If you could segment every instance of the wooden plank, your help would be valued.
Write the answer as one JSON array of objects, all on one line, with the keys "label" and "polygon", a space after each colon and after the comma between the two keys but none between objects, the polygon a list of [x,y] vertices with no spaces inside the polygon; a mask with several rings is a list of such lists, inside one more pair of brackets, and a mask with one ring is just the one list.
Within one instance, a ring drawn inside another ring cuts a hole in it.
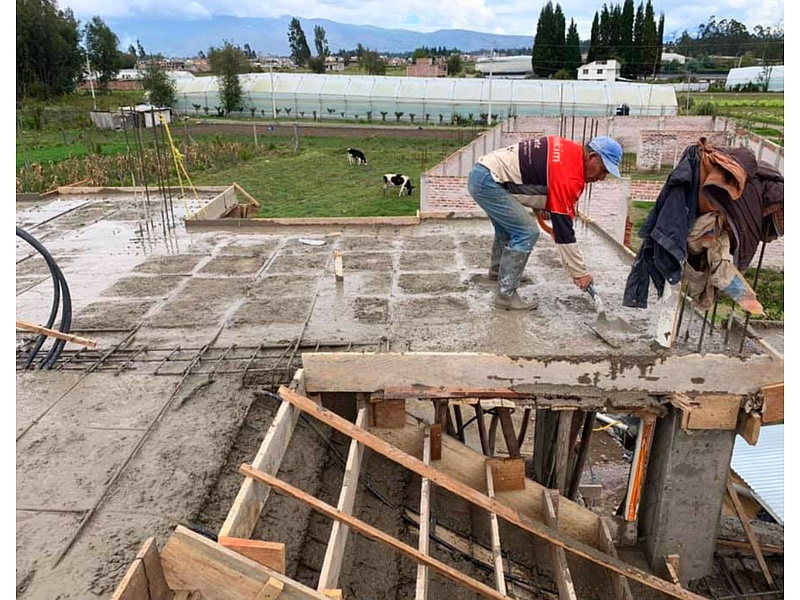
[{"label": "wooden plank", "polygon": [[25,331],[42,334],[46,336],[55,338],[80,345],[92,348],[97,346],[96,341],[87,338],[81,337],[31,323],[20,319],[16,319],[16,328]]},{"label": "wooden plank", "polygon": [[740,395],[726,394],[704,394],[693,397],[693,408],[684,414],[681,427],[686,430],[736,430],[742,399]]},{"label": "wooden plank", "polygon": [[271,577],[284,585],[281,600],[327,600],[325,596],[306,586],[220,545],[199,534],[179,525],[161,552],[161,561],[167,583],[173,589],[199,590],[204,600],[240,600],[244,598],[256,598]]},{"label": "wooden plank", "polygon": [[762,424],[770,424],[779,423],[784,421],[784,382],[761,386],[760,393],[763,399],[762,410]]},{"label": "wooden plank", "polygon": [[324,595],[328,598],[335,600],[343,600],[343,593],[341,589],[335,588],[337,589],[327,589],[323,591]]},{"label": "wooden plank", "polygon": [[[245,479],[219,532],[219,536],[245,538],[251,537],[269,494],[269,488],[251,479]],[[271,473],[277,473],[294,430],[300,411],[288,402],[282,402],[252,463],[256,468]]]},{"label": "wooden plank", "polygon": [[505,596],[501,595],[493,589],[480,582],[469,577],[455,569],[427,555],[421,553],[417,549],[407,545],[378,529],[352,516],[337,510],[337,509],[271,475],[252,468],[246,464],[240,466],[240,472],[245,475],[261,481],[286,495],[302,502],[318,512],[347,524],[351,528],[368,538],[384,544],[402,553],[416,561],[425,564],[449,579],[487,597],[499,600],[506,600]]},{"label": "wooden plank", "polygon": [[[469,388],[500,388],[536,397],[538,406],[549,397],[572,398],[594,397],[600,403],[622,401],[631,396],[631,404],[648,404],[650,395],[665,395],[677,392],[698,394],[725,391],[732,394],[756,394],[762,386],[783,380],[784,367],[782,361],[766,355],[752,355],[744,358],[722,355],[706,354],[637,356],[629,362],[603,356],[572,358],[509,356],[480,353],[440,353],[434,352],[412,353],[303,353],[302,360],[308,393],[341,391],[354,392],[372,392],[392,387]],[[497,386],[498,381],[509,382],[504,386]]]},{"label": "wooden plank", "polygon": [[670,580],[677,585],[681,585],[679,575],[679,555],[675,554],[670,554],[665,556],[664,557],[664,561],[666,570],[668,574]]},{"label": "wooden plank", "polygon": [[646,476],[646,471],[652,446],[652,442],[655,429],[655,420],[650,418],[641,418],[633,455],[625,500],[624,513],[625,519],[630,522],[637,520],[639,508]]},{"label": "wooden plank", "polygon": [[231,549],[267,567],[280,573],[285,573],[286,556],[285,553],[285,544],[281,543],[224,536],[218,536],[218,543],[224,547]]},{"label": "wooden plank", "polygon": [[[716,541],[717,545],[739,549],[752,551],[752,548],[749,542],[724,538],[717,538]],[[780,546],[760,543],[759,547],[763,554],[784,554],[784,550],[783,546]]]},{"label": "wooden plank", "polygon": [[558,431],[556,441],[555,487],[563,495],[567,495],[569,461],[571,452],[571,429],[574,410],[564,410],[559,412],[558,419]]},{"label": "wooden plank", "polygon": [[165,579],[155,539],[151,537],[145,541],[135,558],[115,590],[111,600],[172,600],[173,594]]},{"label": "wooden plank", "polygon": [[277,600],[282,595],[284,584],[280,581],[270,577],[256,597],[255,600]]},{"label": "wooden plank", "polygon": [[761,414],[752,411],[744,415],[738,429],[739,434],[750,446],[755,446],[759,438],[762,422],[762,418]]},{"label": "wooden plank", "polygon": [[525,489],[525,470],[524,459],[520,458],[490,458],[486,460],[487,467],[491,468],[494,488],[496,492],[516,491]]},{"label": "wooden plank", "polygon": [[566,496],[571,500],[575,500],[579,490],[584,498],[589,497],[584,493],[588,486],[581,486],[580,483],[588,452],[596,415],[596,411],[585,411],[578,454],[576,458],[574,469],[572,473],[568,489]]},{"label": "wooden plank", "polygon": [[[705,600],[700,596],[689,592],[617,559],[607,555],[588,545],[532,520],[503,503],[492,499],[437,469],[426,465],[420,460],[394,447],[371,433],[363,430],[336,414],[320,406],[311,400],[281,385],[279,392],[281,397],[317,419],[423,477],[427,477],[435,484],[490,512],[495,512],[498,516],[544,540],[564,548],[568,551],[636,581],[674,597],[689,600]],[[274,477],[261,473],[260,480],[273,481]]]},{"label": "wooden plank", "polygon": [[443,442],[442,431],[442,427],[441,423],[435,423],[430,425],[431,445],[431,461],[440,461],[442,458],[442,448]]},{"label": "wooden plank", "polygon": [[[317,587],[318,591],[323,592],[328,589],[338,589],[338,582],[349,528],[336,520],[332,527]],[[364,450],[364,446],[355,440],[351,440],[338,502],[337,509],[351,515],[354,507]],[[356,426],[366,428],[368,424],[368,407],[364,406],[358,410],[356,418]]]},{"label": "wooden plank", "polygon": [[771,589],[775,589],[775,583],[770,571],[765,561],[757,540],[750,524],[750,520],[745,513],[738,495],[730,478],[727,484],[727,492],[734,505],[737,514],[743,526],[746,536],[764,576]]},{"label": "wooden plank", "polygon": [[397,400],[385,400],[369,404],[373,412],[372,425],[377,428],[392,428],[403,427],[405,423],[405,399]]},{"label": "wooden plank", "polygon": [[[503,596],[507,594],[500,536],[498,519],[495,513],[489,512],[490,523],[492,558],[492,562],[494,567],[495,583],[497,589]],[[486,461],[485,473],[486,471],[486,485],[488,498],[495,499],[495,492],[492,469],[489,460]]]},{"label": "wooden plank", "polygon": [[[430,511],[431,495],[430,480],[423,477],[421,482],[419,530],[418,548],[419,552],[425,555],[429,555],[430,529]],[[426,600],[429,576],[427,565],[420,563],[417,566],[415,600]],[[430,427],[426,427],[423,433],[423,463],[429,466],[431,461],[431,434]]]},{"label": "wooden plank", "polygon": [[[616,547],[608,527],[606,523],[603,519],[599,519],[598,526],[598,544],[601,550],[616,558],[618,557]],[[615,600],[634,600],[627,579],[616,573],[611,573],[612,585]]]},{"label": "wooden plank", "polygon": [[[554,545],[550,545],[550,550],[553,569],[559,593],[559,600],[577,600],[574,584],[571,575],[564,548]],[[556,508],[558,505],[558,490],[550,490],[546,489],[542,491],[545,510],[545,524],[554,529],[558,529],[558,517]]]}]

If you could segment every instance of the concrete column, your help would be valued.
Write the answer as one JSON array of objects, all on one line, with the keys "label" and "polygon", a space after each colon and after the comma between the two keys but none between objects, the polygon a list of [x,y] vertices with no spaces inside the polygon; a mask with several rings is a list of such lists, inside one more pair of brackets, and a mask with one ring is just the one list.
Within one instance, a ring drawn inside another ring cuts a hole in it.
[{"label": "concrete column", "polygon": [[725,495],[736,431],[700,430],[685,431],[680,428],[680,410],[672,408],[669,415],[657,421],[639,517],[639,537],[644,539],[644,548],[651,570],[666,577],[663,556],[677,553],[680,557],[680,578],[683,583],[709,574],[712,564],[717,528]]}]

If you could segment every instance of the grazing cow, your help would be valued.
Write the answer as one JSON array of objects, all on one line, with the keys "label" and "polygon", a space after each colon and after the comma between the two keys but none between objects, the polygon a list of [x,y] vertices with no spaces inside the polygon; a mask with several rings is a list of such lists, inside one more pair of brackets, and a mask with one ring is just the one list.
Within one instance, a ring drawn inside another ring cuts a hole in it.
[{"label": "grazing cow", "polygon": [[355,164],[368,165],[367,160],[363,152],[357,149],[353,148],[348,148],[347,151],[349,164]]},{"label": "grazing cow", "polygon": [[405,195],[410,196],[413,190],[413,186],[409,177],[402,174],[394,174],[388,173],[383,175],[384,190],[385,196],[388,192],[389,187],[400,187],[399,198]]}]

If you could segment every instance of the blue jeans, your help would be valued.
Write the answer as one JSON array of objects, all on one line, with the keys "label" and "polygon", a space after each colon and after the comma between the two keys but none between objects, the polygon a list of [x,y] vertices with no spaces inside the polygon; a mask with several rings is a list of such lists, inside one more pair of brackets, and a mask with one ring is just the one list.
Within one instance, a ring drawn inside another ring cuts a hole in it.
[{"label": "blue jeans", "polygon": [[502,240],[509,250],[530,253],[539,237],[539,228],[535,218],[526,207],[521,204],[503,187],[494,180],[488,168],[480,164],[476,164],[470,173],[468,180],[468,192],[478,205],[486,212],[494,227],[496,239]]}]

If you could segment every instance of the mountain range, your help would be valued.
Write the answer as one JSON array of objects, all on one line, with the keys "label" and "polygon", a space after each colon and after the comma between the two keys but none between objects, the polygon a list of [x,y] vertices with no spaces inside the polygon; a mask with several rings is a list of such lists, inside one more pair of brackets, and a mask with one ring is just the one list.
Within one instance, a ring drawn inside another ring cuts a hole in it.
[{"label": "mountain range", "polygon": [[[222,46],[226,41],[243,48],[246,43],[255,53],[278,56],[290,56],[288,33],[292,15],[270,18],[246,18],[227,16],[218,16],[204,20],[177,20],[137,18],[110,18],[104,21],[118,37],[123,50],[138,40],[148,53],[159,53],[167,57],[193,57],[200,51],[207,53],[209,48]],[[314,27],[318,25],[325,29],[327,41],[332,54],[340,50],[353,50],[360,43],[364,48],[386,54],[411,52],[420,46],[456,48],[463,52],[475,52],[493,49],[531,48],[534,32],[529,36],[493,34],[460,29],[448,29],[425,33],[404,29],[393,29],[364,25],[351,25],[323,19],[300,19],[301,25],[313,54]]]}]

